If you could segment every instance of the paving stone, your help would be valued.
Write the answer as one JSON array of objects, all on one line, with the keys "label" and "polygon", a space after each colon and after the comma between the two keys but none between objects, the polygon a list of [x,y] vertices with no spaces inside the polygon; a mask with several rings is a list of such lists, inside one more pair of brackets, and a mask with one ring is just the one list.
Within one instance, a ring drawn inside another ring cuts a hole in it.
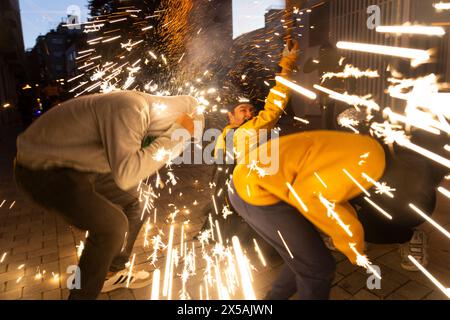
[{"label": "paving stone", "polygon": [[368,278],[357,272],[354,272],[339,282],[338,285],[344,289],[351,294],[355,294],[360,290],[363,288],[366,288],[367,284],[367,280]]},{"label": "paving stone", "polygon": [[410,281],[396,291],[399,294],[405,297],[409,300],[419,300],[425,297],[433,291],[429,288],[422,285],[421,284],[414,281]]},{"label": "paving stone", "polygon": [[348,300],[353,296],[345,290],[339,286],[336,285],[331,288],[330,295],[330,299],[333,300]]},{"label": "paving stone", "polygon": [[53,290],[47,291],[43,293],[43,300],[61,300],[61,290],[59,289],[55,289]]},{"label": "paving stone", "polygon": [[363,289],[359,291],[350,299],[355,300],[379,300],[380,298],[375,295],[367,290],[365,289]]}]

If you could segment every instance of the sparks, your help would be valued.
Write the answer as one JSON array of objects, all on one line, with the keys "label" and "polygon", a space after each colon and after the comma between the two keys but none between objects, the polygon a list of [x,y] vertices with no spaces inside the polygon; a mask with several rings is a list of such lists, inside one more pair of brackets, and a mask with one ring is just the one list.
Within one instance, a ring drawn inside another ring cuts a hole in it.
[{"label": "sparks", "polygon": [[411,60],[411,66],[417,66],[424,63],[429,61],[431,57],[429,52],[425,50],[422,50],[406,48],[368,44],[361,43],[345,42],[341,41],[336,44],[337,48],[345,50],[349,50],[370,53],[377,54],[386,55],[403,58],[407,58]]}]

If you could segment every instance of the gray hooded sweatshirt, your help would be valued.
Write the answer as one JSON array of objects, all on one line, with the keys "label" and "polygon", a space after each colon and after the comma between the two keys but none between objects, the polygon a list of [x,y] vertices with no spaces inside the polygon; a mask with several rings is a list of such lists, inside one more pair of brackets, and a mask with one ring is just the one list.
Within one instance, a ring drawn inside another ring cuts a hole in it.
[{"label": "gray hooded sweatshirt", "polygon": [[[162,97],[135,91],[117,91],[109,93],[89,95],[70,100],[55,107],[43,115],[17,138],[17,163],[27,168],[36,170],[58,168],[70,168],[83,172],[112,173],[115,181],[120,188],[126,190],[138,185],[140,181],[153,174],[166,164],[167,158],[163,161],[155,158],[156,153],[163,148],[167,151],[172,151],[172,157],[177,157],[183,150],[183,146],[187,139],[171,140],[172,132],[183,128],[175,122],[182,113],[193,114],[198,103],[195,98],[188,96]],[[142,141],[147,136],[157,137],[150,146],[142,149]],[[202,116],[197,116],[202,120]]]}]

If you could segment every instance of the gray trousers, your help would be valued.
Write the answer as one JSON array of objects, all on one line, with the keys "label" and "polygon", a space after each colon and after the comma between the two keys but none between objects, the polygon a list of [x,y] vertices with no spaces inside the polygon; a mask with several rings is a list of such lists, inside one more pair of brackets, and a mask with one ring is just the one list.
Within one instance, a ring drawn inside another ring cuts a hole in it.
[{"label": "gray trousers", "polygon": [[[249,225],[267,241],[280,255],[285,263],[277,279],[273,284],[271,290],[265,298],[269,300],[286,300],[290,298],[297,292],[301,300],[328,300],[335,269],[335,261],[315,227],[295,208],[286,203],[282,202],[269,206],[252,206],[239,197],[233,185],[233,193],[229,191],[229,197],[233,206]],[[294,258],[291,257],[279,235],[279,230]]]},{"label": "gray trousers", "polygon": [[36,203],[48,210],[58,213],[70,224],[80,229],[89,231],[89,235],[79,262],[81,281],[81,289],[71,289],[69,299],[97,299],[109,270],[115,272],[125,269],[125,265],[129,260],[134,243],[145,220],[145,216],[141,221],[142,209],[137,188],[127,191],[119,189],[110,174],[105,175],[92,173],[82,173],[72,169],[30,170],[16,164],[15,169],[15,179],[18,187]]}]

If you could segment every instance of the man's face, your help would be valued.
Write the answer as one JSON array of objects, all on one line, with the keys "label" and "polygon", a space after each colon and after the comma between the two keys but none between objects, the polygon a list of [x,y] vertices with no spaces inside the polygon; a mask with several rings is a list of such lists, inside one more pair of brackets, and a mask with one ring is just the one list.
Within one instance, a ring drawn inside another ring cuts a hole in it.
[{"label": "man's face", "polygon": [[256,109],[253,105],[249,104],[240,104],[233,109],[235,110],[231,113],[229,113],[229,116],[230,124],[234,126],[240,126],[247,121],[253,118],[256,114]]}]

